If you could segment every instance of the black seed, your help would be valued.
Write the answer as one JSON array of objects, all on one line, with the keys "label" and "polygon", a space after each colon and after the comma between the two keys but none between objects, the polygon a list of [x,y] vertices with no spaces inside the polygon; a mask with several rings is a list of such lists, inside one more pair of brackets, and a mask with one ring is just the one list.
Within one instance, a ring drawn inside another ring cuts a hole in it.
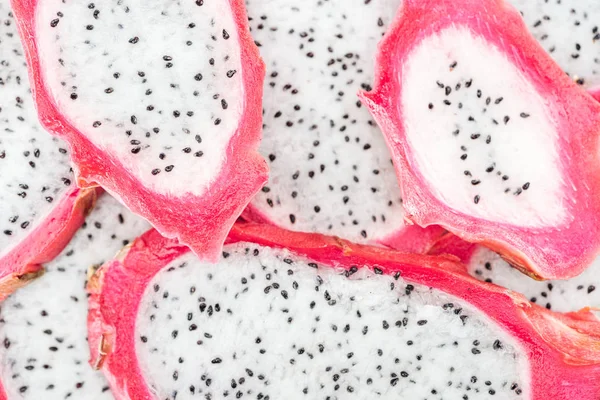
[{"label": "black seed", "polygon": [[130,39],[129,38],[129,43],[134,44],[138,43],[139,39],[140,38],[136,36],[134,37]]},{"label": "black seed", "polygon": [[58,25],[59,21],[58,17],[57,19],[53,19],[50,23],[51,28],[52,27],[56,27]]},{"label": "black seed", "polygon": [[474,203],[477,204],[478,204],[480,200],[480,196],[478,195],[477,194],[474,198]]},{"label": "black seed", "polygon": [[522,113],[519,115],[523,118],[527,118],[531,115],[526,113]]}]

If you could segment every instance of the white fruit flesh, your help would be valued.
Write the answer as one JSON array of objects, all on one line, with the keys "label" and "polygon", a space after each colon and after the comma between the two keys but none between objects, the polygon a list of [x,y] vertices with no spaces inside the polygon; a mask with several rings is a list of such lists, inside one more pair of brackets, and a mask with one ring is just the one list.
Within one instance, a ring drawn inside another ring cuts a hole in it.
[{"label": "white fruit flesh", "polygon": [[492,323],[467,305],[438,291],[416,285],[411,287],[400,279],[360,271],[350,278],[328,267],[313,268],[308,261],[285,252],[248,244],[226,246],[227,256],[217,265],[202,263],[190,255],[180,257],[156,276],[147,289],[136,322],[136,351],[146,380],[160,399],[231,398],[271,399],[340,398],[348,399],[449,398],[489,399],[491,395],[499,399],[527,398],[526,363],[516,344]]},{"label": "white fruit flesh", "polygon": [[87,298],[85,287],[88,269],[110,259],[129,241],[148,229],[149,225],[145,221],[130,213],[114,199],[106,195],[98,200],[97,206],[87,219],[86,224],[76,235],[71,243],[56,260],[47,265],[47,273],[29,285],[12,294],[1,306],[0,321],[0,374],[8,399],[61,400],[68,398],[92,400],[108,400],[113,398],[101,373],[93,371],[88,363],[89,350],[86,338]]},{"label": "white fruit flesh", "polygon": [[243,95],[240,50],[236,27],[228,1],[187,2],[127,0],[114,0],[102,2],[46,0],[39,2],[36,19],[38,48],[46,82],[60,110],[72,124],[95,144],[117,158],[135,177],[154,190],[163,194],[173,193],[180,196],[185,192],[202,195],[218,174],[226,156],[227,146],[240,121]]},{"label": "white fruit flesh", "polygon": [[30,90],[25,59],[17,31],[16,22],[13,18],[9,0],[1,0],[0,5],[0,86],[1,93],[0,103],[0,256],[7,254],[41,223],[40,222],[54,209],[74,183],[70,168],[66,145],[43,130],[39,123]]},{"label": "white fruit flesh", "polygon": [[596,0],[509,0],[521,12],[528,28],[534,36],[558,64],[577,82],[588,87],[595,87],[600,85],[600,34],[598,22],[600,18],[600,3]]},{"label": "white fruit flesh", "polygon": [[266,63],[267,73],[264,88],[264,131],[260,151],[269,162],[271,180],[251,204],[278,225],[288,229],[332,234],[356,241],[380,240],[401,229],[404,223],[400,192],[392,163],[381,133],[367,111],[357,100],[356,93],[372,83],[376,47],[401,0],[332,0],[328,1],[312,0],[300,2],[293,0],[249,0],[247,4],[252,34]]},{"label": "white fruit flesh", "polygon": [[494,44],[473,35],[465,28],[453,27],[424,39],[411,51],[403,67],[401,101],[405,132],[410,146],[413,167],[424,178],[435,197],[454,210],[490,221],[526,227],[544,227],[558,225],[566,219],[565,199],[562,193],[564,182],[556,147],[558,135],[553,116],[546,103],[533,86]]}]

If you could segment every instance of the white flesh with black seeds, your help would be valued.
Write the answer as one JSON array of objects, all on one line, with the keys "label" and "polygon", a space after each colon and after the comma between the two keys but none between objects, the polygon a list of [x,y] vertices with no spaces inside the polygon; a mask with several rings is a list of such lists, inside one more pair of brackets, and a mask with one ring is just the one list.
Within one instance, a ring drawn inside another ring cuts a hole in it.
[{"label": "white flesh with black seeds", "polygon": [[403,68],[401,100],[406,135],[413,152],[412,162],[431,188],[433,195],[454,210],[491,221],[526,227],[544,227],[558,225],[567,218],[562,188],[564,183],[556,147],[558,134],[553,123],[554,117],[537,91],[496,46],[472,34],[464,28],[453,27],[426,38],[411,51]]},{"label": "white flesh with black seeds", "polygon": [[596,0],[509,0],[521,13],[530,31],[557,63],[575,80],[580,84],[589,87],[600,86],[600,3]]},{"label": "white flesh with black seeds", "polygon": [[134,176],[159,193],[181,195],[187,192],[201,195],[220,170],[227,146],[240,121],[242,88],[241,58],[236,26],[227,1],[180,1],[108,0],[104,1],[46,0],[41,2],[36,19],[38,47],[43,68],[51,92],[61,111],[77,129],[85,133],[92,142],[120,160]]},{"label": "white flesh with black seeds", "polygon": [[260,150],[270,165],[270,181],[253,202],[257,209],[279,225],[292,230],[327,233],[358,241],[382,239],[403,227],[401,196],[389,151],[379,130],[366,109],[360,105],[355,94],[360,90],[369,88],[373,80],[374,56],[377,45],[401,0],[332,0],[328,1],[312,0],[301,2],[294,0],[247,0],[251,31],[265,61],[267,70],[264,91],[264,130]]},{"label": "white flesh with black seeds", "polygon": [[93,371],[88,363],[89,353],[86,324],[87,312],[87,294],[85,288],[88,269],[111,259],[122,247],[149,228],[147,222],[132,214],[114,199],[107,195],[99,199],[96,207],[87,219],[85,224],[59,258],[46,266],[47,273],[32,283],[13,294],[1,305],[0,322],[0,341],[1,379],[9,399],[62,400],[67,398],[91,400],[109,400],[113,397],[101,373]]},{"label": "white flesh with black seeds", "polygon": [[158,399],[220,399],[225,398],[272,399],[456,399],[503,399],[526,398],[526,361],[511,338],[467,305],[438,291],[404,282],[391,276],[375,275],[362,270],[350,278],[328,267],[315,268],[310,262],[286,252],[247,244],[237,244],[225,247],[225,256],[217,266],[201,262],[191,255],[182,256],[157,275],[147,288],[136,322],[136,350],[145,379],[156,391]]},{"label": "white flesh with black seeds", "polygon": [[8,253],[50,213],[73,183],[73,177],[66,145],[57,139],[50,136],[39,124],[30,89],[25,58],[14,18],[8,0],[0,0],[0,189],[0,256]]},{"label": "white flesh with black seeds", "polygon": [[574,312],[587,307],[593,307],[600,308],[600,259],[596,259],[587,270],[577,277],[568,280],[536,281],[532,279],[513,268],[497,254],[485,248],[479,248],[469,262],[469,270],[470,274],[480,280],[494,283],[523,294],[531,301],[558,312]]}]

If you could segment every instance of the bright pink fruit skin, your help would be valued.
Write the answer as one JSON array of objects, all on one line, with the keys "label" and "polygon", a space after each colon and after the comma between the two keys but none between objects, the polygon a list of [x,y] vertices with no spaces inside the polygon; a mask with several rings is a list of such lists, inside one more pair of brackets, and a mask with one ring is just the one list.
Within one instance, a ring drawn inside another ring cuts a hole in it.
[{"label": "bright pink fruit skin", "polygon": [[240,103],[244,105],[239,126],[229,143],[224,158],[229,161],[223,167],[202,196],[187,194],[181,198],[155,193],[128,172],[119,160],[99,149],[80,131],[74,128],[60,111],[47,88],[38,53],[35,32],[36,7],[42,0],[13,0],[12,5],[19,28],[29,67],[32,90],[42,125],[53,134],[63,139],[69,144],[80,187],[100,185],[134,212],[144,217],[165,236],[178,239],[203,258],[216,259],[229,229],[253,196],[267,182],[267,165],[257,151],[261,133],[262,119],[261,110],[263,81],[265,68],[249,32],[247,17],[243,0],[228,0],[238,29],[237,33],[240,46],[243,74],[244,98]]},{"label": "bright pink fruit skin", "polygon": [[0,302],[17,289],[23,286],[42,273],[43,264],[50,261],[60,253],[70,240],[73,235],[84,221],[85,217],[94,206],[99,190],[94,188],[84,189],[74,188],[68,191],[47,217],[39,223],[37,227],[15,247],[6,254],[0,258]]},{"label": "bright pink fruit skin", "polygon": [[[229,235],[228,243],[249,242],[276,248],[287,248],[322,265],[341,267],[347,269],[355,265],[381,268],[387,275],[399,272],[406,281],[435,288],[468,302],[485,314],[517,341],[529,360],[530,400],[587,400],[598,399],[600,395],[600,380],[593,378],[600,376],[600,323],[586,311],[565,315],[552,312],[529,302],[521,295],[488,283],[478,281],[468,275],[464,265],[454,262],[451,258],[404,254],[391,250],[353,244],[334,237],[285,231],[277,227],[251,223],[237,223]],[[134,337],[136,316],[145,289],[155,275],[164,267],[190,250],[170,240],[163,238],[155,231],[150,231],[139,238],[116,259],[104,265],[89,282],[88,289],[91,293],[88,323],[92,365],[103,370],[117,400],[150,400],[155,398],[146,385],[137,362]]]},{"label": "bright pink fruit skin", "polygon": [[[417,225],[406,225],[399,228],[396,232],[384,238],[376,240],[373,244],[383,245],[393,249],[405,252],[423,254],[427,253],[446,231],[442,228],[438,226],[432,226],[424,228]],[[242,212],[242,217],[245,221],[279,226],[277,221],[273,221],[251,204]]]},{"label": "bright pink fruit skin", "polygon": [[[392,27],[380,44],[377,60],[376,79],[373,91],[359,94],[380,126],[393,155],[403,194],[403,204],[409,219],[421,226],[440,225],[468,241],[480,243],[497,251],[518,268],[535,277],[545,279],[565,279],[581,273],[596,256],[600,248],[599,218],[600,214],[600,167],[598,151],[598,137],[600,122],[600,105],[570,80],[528,33],[518,12],[501,0],[405,0]],[[559,226],[535,229],[493,222],[452,210],[434,196],[416,165],[405,135],[401,105],[399,100],[404,62],[411,51],[421,40],[451,26],[462,26],[496,46],[534,86],[554,114],[561,117],[557,120],[558,146],[561,163],[559,168],[568,183],[562,187],[566,200],[564,205],[570,218]]]}]

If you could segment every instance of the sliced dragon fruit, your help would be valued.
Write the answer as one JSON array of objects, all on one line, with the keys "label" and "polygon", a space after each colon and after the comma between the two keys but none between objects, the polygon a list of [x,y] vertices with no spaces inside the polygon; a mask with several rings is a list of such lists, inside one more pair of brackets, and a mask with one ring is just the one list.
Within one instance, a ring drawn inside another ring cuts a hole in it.
[{"label": "sliced dragon fruit", "polygon": [[255,224],[236,224],[218,265],[199,261],[188,249],[161,237],[155,230],[144,234],[117,258],[101,267],[89,282],[90,298],[89,331],[93,365],[103,370],[117,399],[249,398],[255,399],[354,398],[448,398],[489,399],[491,395],[506,399],[596,399],[600,394],[600,383],[591,377],[600,374],[599,323],[587,312],[568,315],[557,314],[529,302],[519,294],[469,277],[462,265],[443,257],[409,255],[379,248],[356,245],[334,237],[285,231],[280,228]]},{"label": "sliced dragon fruit", "polygon": [[600,31],[598,25],[600,18],[600,3],[595,0],[564,1],[558,0],[509,0],[520,11],[530,31],[543,47],[562,68],[579,84],[592,89],[591,94],[600,99],[598,95],[600,87]]},{"label": "sliced dragon fruit", "polygon": [[86,339],[87,298],[85,288],[88,268],[102,263],[114,256],[119,249],[148,228],[147,222],[131,213],[110,196],[106,195],[98,199],[98,205],[86,220],[85,224],[59,258],[46,265],[46,274],[31,284],[8,297],[0,307],[0,377],[5,392],[0,394],[0,399],[62,400],[70,398],[75,399],[96,400],[113,398],[102,375],[94,371],[88,364],[89,350]]},{"label": "sliced dragon fruit", "polygon": [[424,252],[433,238],[443,231],[439,228],[424,229],[405,225],[400,192],[388,151],[381,133],[367,111],[353,95],[361,88],[368,88],[373,76],[373,61],[376,47],[401,0],[331,0],[326,2],[315,0],[300,2],[296,0],[248,0],[247,4],[252,34],[266,63],[267,73],[264,88],[264,137],[259,151],[270,161],[270,181],[255,198],[245,214],[245,219],[272,223],[290,230],[330,234],[361,242],[378,242],[408,250]]},{"label": "sliced dragon fruit", "polygon": [[78,190],[74,183],[66,147],[59,139],[53,138],[42,129],[37,119],[29,87],[26,65],[15,22],[8,1],[2,0],[0,4],[0,89],[2,94],[0,98],[0,216],[0,301],[17,288],[27,283],[40,274],[40,264],[52,260],[63,248],[83,221],[85,215],[93,206],[96,196],[95,189]]},{"label": "sliced dragon fruit", "polygon": [[598,128],[600,121],[600,106],[565,75],[528,33],[519,13],[502,0],[465,1],[447,0],[405,0],[393,27],[380,45],[375,90],[361,95],[381,127],[392,151],[403,191],[404,207],[408,218],[422,226],[441,225],[469,242],[479,242],[499,252],[515,266],[537,278],[564,279],[581,273],[597,255],[600,245],[600,164],[598,158]]},{"label": "sliced dragon fruit", "polygon": [[429,253],[434,255],[449,254],[459,257],[467,266],[470,274],[480,280],[497,284],[523,294],[532,302],[537,303],[549,309],[561,312],[570,312],[582,309],[586,307],[592,307],[600,309],[600,258],[596,259],[588,269],[574,279],[548,281],[542,282],[533,280],[513,268],[496,253],[479,245],[468,243],[453,235],[449,234],[431,248]]},{"label": "sliced dragon fruit", "polygon": [[85,187],[99,184],[136,213],[146,218],[165,236],[178,238],[198,254],[215,259],[230,227],[252,197],[266,181],[266,164],[257,152],[261,126],[261,102],[264,67],[248,31],[247,18],[242,0],[172,2],[165,0],[148,3],[141,0],[113,0],[101,3],[57,0],[15,0],[13,4],[35,83],[35,97],[42,122],[52,132],[70,144],[79,184]]}]

